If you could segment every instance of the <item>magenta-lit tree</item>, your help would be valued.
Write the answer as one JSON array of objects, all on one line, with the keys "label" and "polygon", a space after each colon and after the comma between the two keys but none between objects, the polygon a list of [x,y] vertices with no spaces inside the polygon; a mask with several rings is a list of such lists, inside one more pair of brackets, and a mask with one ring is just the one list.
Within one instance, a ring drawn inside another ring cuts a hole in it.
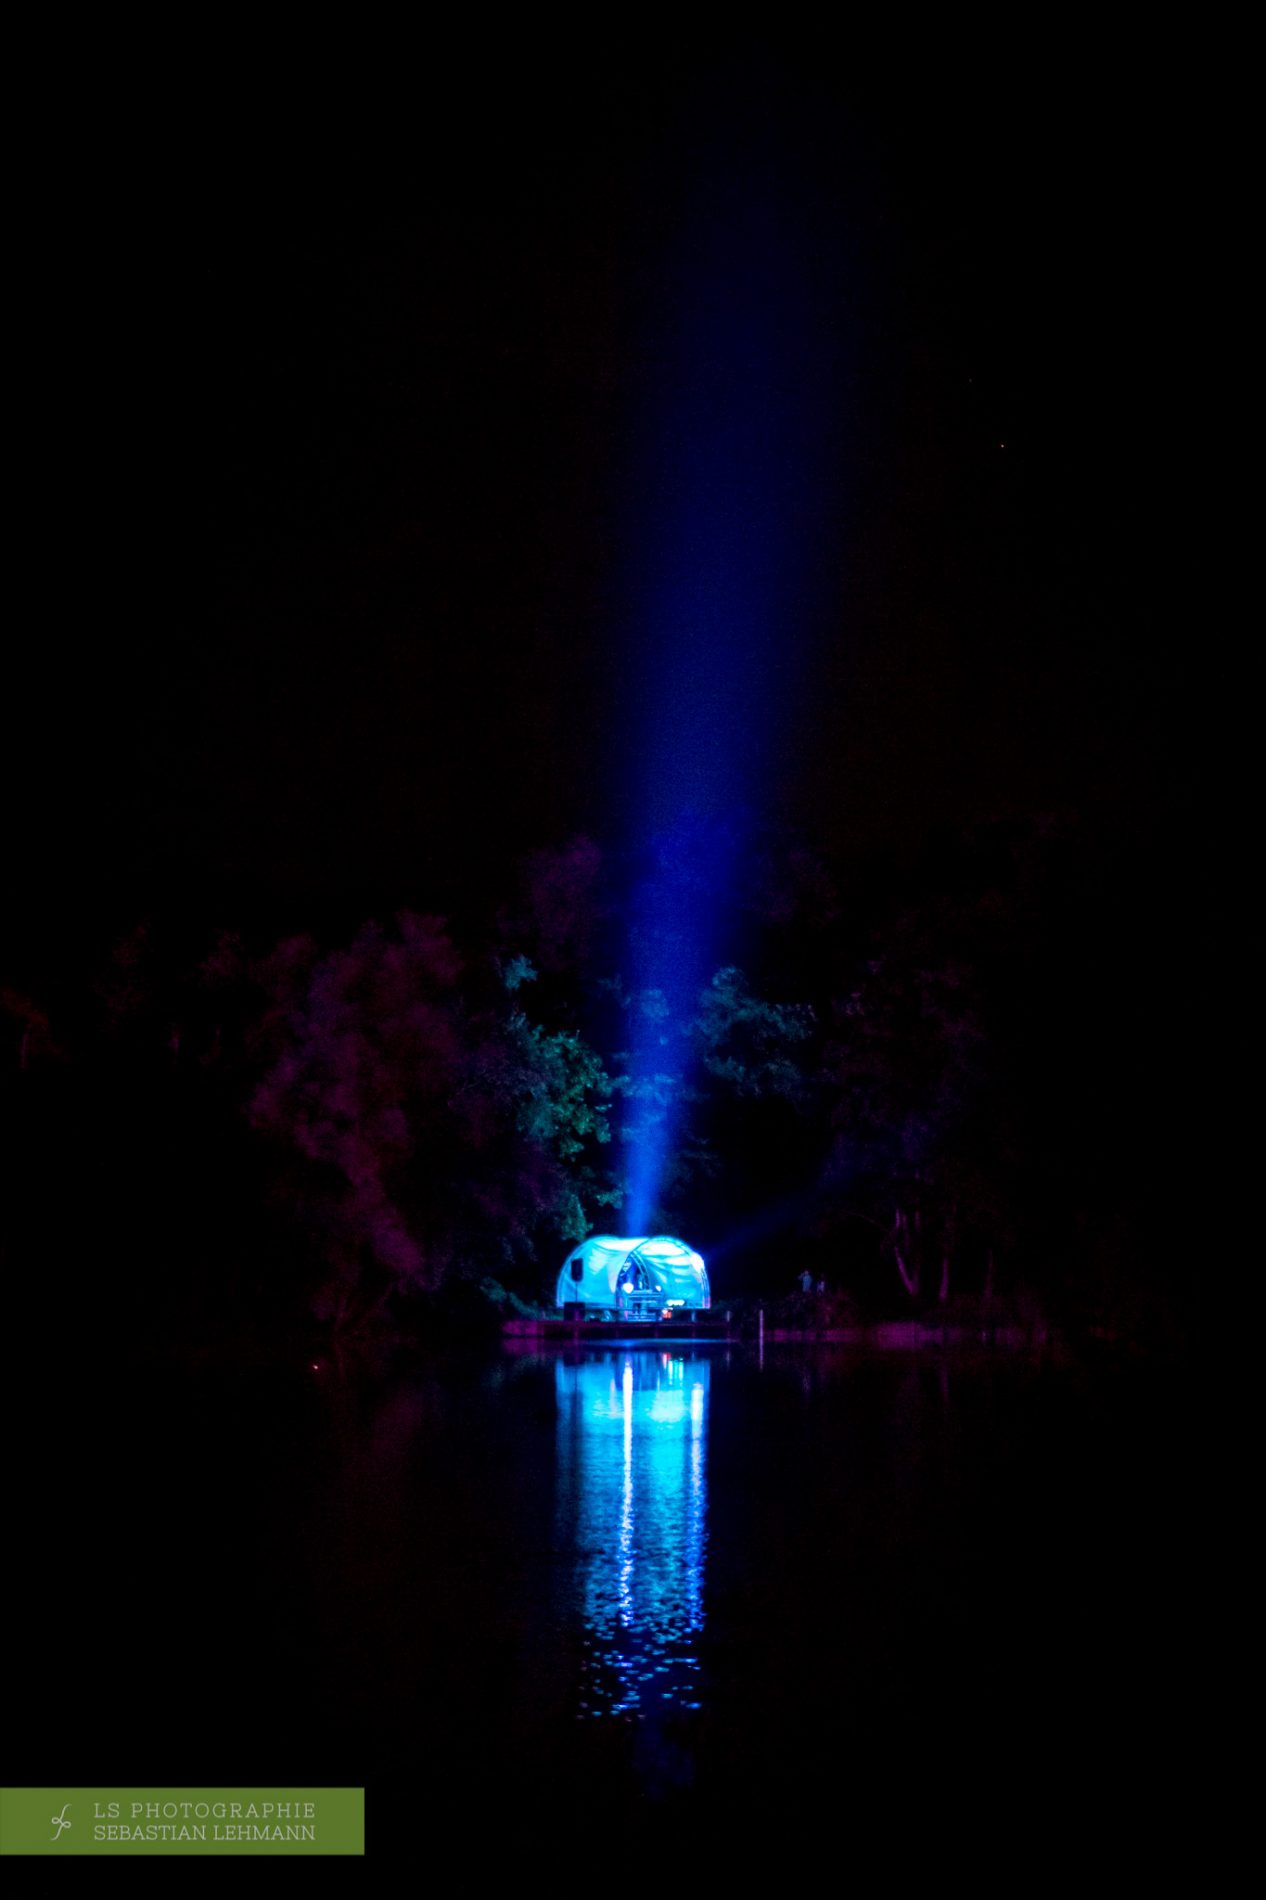
[{"label": "magenta-lit tree", "polygon": [[499,914],[502,941],[528,957],[534,969],[548,978],[587,969],[605,913],[601,892],[603,857],[598,845],[580,835],[561,847],[540,849],[528,854],[520,865],[516,897]]},{"label": "magenta-lit tree", "polygon": [[544,1239],[563,1245],[587,1231],[595,1207],[617,1196],[596,1165],[596,1152],[607,1139],[607,1080],[599,1060],[578,1035],[532,1023],[520,999],[536,973],[524,958],[507,966],[499,982],[486,971],[466,968],[442,920],[403,913],[390,930],[368,925],[343,949],[322,952],[308,939],[290,940],[255,962],[250,973],[265,998],[252,1038],[260,1072],[249,1101],[249,1119],[285,1156],[286,1193],[310,1231],[328,1270],[317,1304],[322,1315],[347,1323],[405,1291],[431,1292],[453,1278],[478,1278],[531,1258]]}]

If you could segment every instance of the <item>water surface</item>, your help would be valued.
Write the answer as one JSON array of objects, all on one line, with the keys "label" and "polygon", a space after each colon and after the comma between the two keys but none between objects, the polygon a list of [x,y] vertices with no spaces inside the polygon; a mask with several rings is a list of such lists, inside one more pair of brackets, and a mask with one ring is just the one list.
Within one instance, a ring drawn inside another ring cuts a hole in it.
[{"label": "water surface", "polygon": [[20,1516],[32,1526],[15,1585],[22,1654],[11,1718],[29,1738],[33,1780],[351,1783],[377,1789],[380,1841],[423,1810],[439,1829],[627,1819],[877,1826],[880,1815],[947,1812],[995,1827],[1002,1816],[1062,1827],[1142,1777],[1157,1800],[1187,1773],[1198,1693],[1194,1443],[1184,1385],[1176,1374],[1064,1371],[1012,1358],[857,1357],[829,1348],[668,1350],[664,1345],[451,1356],[385,1373],[321,1362],[134,1376],[67,1393],[50,1380],[15,1475]]}]

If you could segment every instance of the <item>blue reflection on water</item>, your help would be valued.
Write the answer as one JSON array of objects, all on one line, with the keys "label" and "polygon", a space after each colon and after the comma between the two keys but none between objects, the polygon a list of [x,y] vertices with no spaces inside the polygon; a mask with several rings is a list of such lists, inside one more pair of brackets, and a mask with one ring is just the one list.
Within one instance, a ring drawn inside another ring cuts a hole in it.
[{"label": "blue reflection on water", "polygon": [[579,1713],[584,1716],[643,1715],[699,1706],[699,1641],[704,1625],[704,1565],[706,1545],[706,1438],[710,1367],[707,1359],[641,1349],[598,1354],[578,1364],[557,1363],[559,1543],[576,1553],[576,1604],[584,1634]]}]

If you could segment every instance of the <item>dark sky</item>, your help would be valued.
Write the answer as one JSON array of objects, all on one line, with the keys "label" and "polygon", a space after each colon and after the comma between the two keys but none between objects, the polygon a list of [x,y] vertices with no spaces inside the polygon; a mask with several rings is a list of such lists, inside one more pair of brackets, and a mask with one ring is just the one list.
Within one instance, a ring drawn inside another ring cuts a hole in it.
[{"label": "dark sky", "polygon": [[773,181],[832,361],[823,386],[806,584],[790,660],[799,688],[754,801],[840,849],[907,843],[938,823],[1069,806],[1126,831],[1164,825],[1189,804],[1206,755],[1207,666],[1181,624],[1190,522],[1188,300],[1180,285],[1194,219],[1190,123],[1173,72],[1144,71],[1134,55],[992,47],[910,69],[895,58],[832,60],[824,47],[691,55],[576,53],[564,67],[528,48],[434,73],[411,115],[384,107],[385,135],[363,142],[334,111],[252,122],[139,105],[83,139],[34,219],[30,435],[22,443],[21,557],[35,568],[9,685],[10,910],[36,932],[178,902],[214,918],[439,903],[529,845],[628,826],[627,775],[609,752],[645,682],[627,607],[640,521],[638,446],[662,393],[675,286],[707,193],[733,170]]}]

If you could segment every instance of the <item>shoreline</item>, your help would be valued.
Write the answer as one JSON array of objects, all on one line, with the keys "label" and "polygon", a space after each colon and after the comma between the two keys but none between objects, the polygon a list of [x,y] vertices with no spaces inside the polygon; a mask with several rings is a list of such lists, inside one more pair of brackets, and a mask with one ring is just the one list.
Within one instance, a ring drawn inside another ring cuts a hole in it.
[{"label": "shoreline", "polygon": [[[913,1320],[816,1327],[767,1326],[764,1332],[765,1343],[819,1343],[849,1346],[881,1352],[905,1352],[948,1347],[985,1347],[1008,1351],[1044,1351],[1059,1347],[1060,1338],[1048,1325],[1025,1326],[1015,1323],[986,1326],[961,1323],[940,1325]],[[523,1340],[601,1345],[712,1344],[752,1346],[758,1342],[750,1327],[727,1326],[722,1322],[704,1322],[689,1326],[664,1321],[637,1326],[545,1318],[517,1318],[504,1322],[501,1335],[504,1343]]]}]

